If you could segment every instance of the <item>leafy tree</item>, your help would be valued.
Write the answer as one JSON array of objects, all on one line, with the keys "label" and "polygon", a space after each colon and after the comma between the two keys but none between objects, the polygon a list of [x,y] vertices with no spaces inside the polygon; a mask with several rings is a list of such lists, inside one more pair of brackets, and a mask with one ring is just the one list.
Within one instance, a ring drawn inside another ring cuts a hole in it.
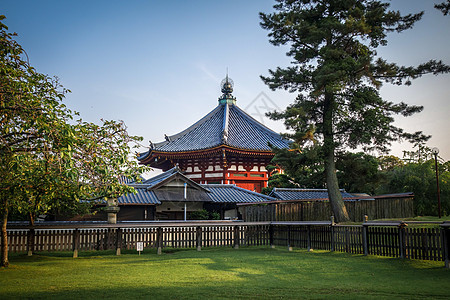
[{"label": "leafy tree", "polygon": [[377,158],[361,152],[357,153],[345,152],[347,153],[338,154],[336,164],[337,172],[337,176],[342,188],[351,193],[359,193],[361,192],[373,195],[376,191],[381,183],[382,179],[382,174],[379,170],[379,164]]},{"label": "leafy tree", "polygon": [[309,145],[308,147],[304,147],[302,151],[298,150],[278,149],[273,149],[275,155],[272,162],[279,166],[284,170],[285,174],[273,175],[269,178],[269,187],[290,187],[313,188],[324,188],[323,163],[317,160],[318,152],[318,148],[313,145]]},{"label": "leafy tree", "polygon": [[292,66],[269,71],[270,76],[261,76],[262,80],[272,89],[282,89],[298,93],[296,100],[285,111],[271,114],[273,119],[283,119],[287,128],[295,133],[289,135],[297,143],[306,136],[312,133],[320,149],[319,158],[324,161],[326,183],[333,212],[338,223],[349,219],[339,190],[338,179],[336,174],[335,153],[347,147],[353,149],[360,147],[366,150],[374,149],[384,151],[391,142],[400,139],[423,141],[428,138],[420,132],[410,134],[393,125],[395,115],[409,116],[422,110],[421,106],[411,106],[402,102],[397,104],[382,99],[378,92],[383,82],[400,85],[410,85],[412,80],[429,73],[436,74],[448,72],[450,68],[440,61],[431,60],[416,67],[407,67],[388,62],[377,56],[377,48],[387,45],[386,33],[403,31],[411,28],[422,16],[424,12],[403,16],[398,12],[389,10],[389,4],[373,0],[277,0],[274,13],[260,13],[262,28],[269,31],[270,42],[275,45],[288,45],[291,49],[286,53],[292,60]]},{"label": "leafy tree", "polygon": [[[386,172],[386,180],[379,190],[380,193],[389,193],[410,192],[414,192],[414,207],[416,215],[437,215],[437,193],[434,160],[429,160],[422,162],[414,162],[408,163],[402,166],[398,166],[391,169]],[[440,197],[441,195],[442,212],[444,216],[450,214],[450,162],[439,163]]]},{"label": "leafy tree", "polygon": [[69,147],[71,151],[64,150],[56,154],[48,153],[39,154],[26,152],[15,155],[14,170],[21,175],[14,181],[19,187],[16,193],[20,192],[24,200],[18,203],[17,210],[23,214],[27,214],[32,225],[37,215],[45,213],[52,209],[87,213],[89,207],[84,200],[80,204],[80,198],[90,200],[94,202],[105,197],[114,198],[119,196],[126,192],[133,192],[131,188],[120,181],[121,176],[136,178],[146,168],[138,167],[137,162],[127,157],[130,152],[130,143],[140,140],[140,138],[128,136],[124,122],[104,121],[102,126],[91,123],[85,123],[80,120],[76,125],[72,126],[74,138]]},{"label": "leafy tree", "polygon": [[[71,118],[71,112],[59,102],[68,90],[61,89],[56,80],[38,73],[21,58],[24,52],[20,45],[13,39],[14,34],[8,33],[5,25],[0,22],[0,105],[2,113],[0,117],[0,158],[2,163],[0,167],[0,207],[2,214],[2,266],[8,266],[7,251],[8,247],[6,227],[9,208],[13,206],[20,207],[20,203],[25,203],[24,187],[21,183],[22,170],[18,167],[24,155],[40,158],[50,154],[56,155],[70,144],[70,125],[65,121]],[[0,16],[0,21],[4,19],[4,16]]]},{"label": "leafy tree", "polygon": [[[325,178],[323,174],[324,166],[317,158],[317,153],[313,154],[312,148],[307,148],[304,152],[298,153],[293,153],[292,151],[280,150],[275,150],[276,154],[273,161],[276,161],[286,174],[277,174],[269,176],[268,189],[269,194],[273,187],[291,187],[314,188],[325,188]],[[361,192],[374,194],[382,182],[383,175],[379,168],[379,163],[377,158],[364,153],[358,153],[344,152],[336,154],[336,168],[338,179],[342,187],[348,192],[354,193]]]},{"label": "leafy tree", "polygon": [[[103,197],[115,197],[134,190],[120,181],[123,175],[134,179],[147,168],[138,167],[137,162],[127,159],[131,149],[130,143],[138,142],[141,138],[129,136],[123,122],[105,121],[101,126],[79,120],[75,122],[71,121],[76,114],[66,108],[62,101],[68,91],[61,86],[56,79],[39,73],[22,58],[26,53],[14,39],[15,34],[7,32],[7,26],[0,22],[0,106],[1,110],[0,121],[0,210],[2,217],[2,233],[1,266],[8,266],[7,220],[9,211],[13,208],[30,216],[30,222],[34,221],[36,215],[59,205],[70,206],[77,206],[80,199],[99,199]],[[0,16],[1,22],[6,17]]]},{"label": "leafy tree", "polygon": [[297,188],[300,186],[294,182],[288,175],[276,173],[277,174],[271,174],[269,177],[268,182],[268,186],[262,189],[262,193],[268,195],[270,194],[274,187],[275,188]]},{"label": "leafy tree", "polygon": [[378,159],[380,171],[389,171],[397,167],[400,167],[404,165],[404,161],[397,157],[392,155],[388,155],[384,156],[380,156]]},{"label": "leafy tree", "polygon": [[210,212],[205,209],[200,210],[189,213],[189,219],[194,220],[220,220],[221,218],[220,213],[219,213],[216,211],[212,211]]},{"label": "leafy tree", "polygon": [[209,212],[207,210],[203,209],[201,210],[195,211],[190,213],[189,218],[192,220],[208,220],[209,218]]}]

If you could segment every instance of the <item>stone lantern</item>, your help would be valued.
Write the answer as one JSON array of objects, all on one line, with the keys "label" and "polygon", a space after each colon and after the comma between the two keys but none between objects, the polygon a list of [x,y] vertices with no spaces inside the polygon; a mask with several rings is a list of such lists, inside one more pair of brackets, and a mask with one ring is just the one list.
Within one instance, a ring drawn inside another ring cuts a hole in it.
[{"label": "stone lantern", "polygon": [[107,204],[105,210],[107,212],[107,216],[108,216],[107,220],[109,224],[116,224],[117,222],[117,214],[120,210],[120,208],[118,206],[118,202],[117,198],[108,198],[107,200]]}]

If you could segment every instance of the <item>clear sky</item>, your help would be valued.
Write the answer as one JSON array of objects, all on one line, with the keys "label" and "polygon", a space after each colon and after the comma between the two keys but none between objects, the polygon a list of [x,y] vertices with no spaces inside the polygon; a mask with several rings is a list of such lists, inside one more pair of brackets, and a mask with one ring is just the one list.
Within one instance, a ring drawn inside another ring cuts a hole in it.
[{"label": "clear sky", "polygon": [[[4,21],[10,30],[19,33],[17,39],[27,52],[30,62],[39,72],[59,77],[63,85],[73,92],[66,97],[66,105],[79,112],[84,120],[96,122],[102,119],[124,120],[131,135],[144,136],[144,145],[164,140],[164,134],[173,135],[190,126],[216,106],[220,91],[219,85],[227,70],[234,81],[237,104],[258,119],[257,113],[264,113],[265,107],[282,109],[295,100],[295,95],[282,91],[270,91],[258,77],[268,74],[268,69],[289,65],[289,58],[285,57],[286,48],[273,46],[268,41],[267,32],[259,26],[259,12],[270,12],[274,3],[270,0],[238,1],[151,1],[137,0],[121,1],[1,0],[0,13],[8,18]],[[378,51],[386,60],[406,65],[414,65],[432,58],[439,59],[450,65],[450,16],[446,17],[433,8],[433,4],[444,0],[391,0],[391,7],[405,13],[425,11],[424,17],[413,29],[403,33],[390,35],[388,46]],[[426,107],[422,113],[406,118],[399,117],[395,123],[410,132],[420,130],[433,136],[427,145],[439,148],[441,157],[450,161],[450,143],[449,139],[450,119],[449,99],[450,91],[450,75],[433,76],[429,75],[415,81],[411,87],[384,86],[380,92],[386,99],[396,102],[401,101]],[[405,142],[393,145],[392,154],[402,157],[402,150],[411,150],[411,145]],[[263,123],[279,133],[284,131],[283,124],[264,119]]]}]

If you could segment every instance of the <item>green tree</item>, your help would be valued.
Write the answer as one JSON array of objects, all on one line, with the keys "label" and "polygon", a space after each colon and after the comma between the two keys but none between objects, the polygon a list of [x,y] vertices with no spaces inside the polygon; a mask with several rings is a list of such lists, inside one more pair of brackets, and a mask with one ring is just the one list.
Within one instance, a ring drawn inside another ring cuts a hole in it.
[{"label": "green tree", "polygon": [[379,167],[381,171],[389,171],[397,167],[400,167],[404,165],[405,164],[404,161],[397,157],[392,155],[384,155],[386,156],[382,156],[378,157]]},{"label": "green tree", "polygon": [[347,147],[353,149],[360,147],[366,150],[374,149],[385,151],[390,142],[400,139],[419,141],[428,139],[419,132],[410,134],[393,125],[395,115],[409,116],[422,110],[420,106],[411,106],[404,103],[395,104],[382,99],[378,92],[383,82],[400,85],[404,84],[409,85],[411,81],[427,73],[438,74],[450,71],[449,67],[440,61],[431,60],[416,67],[406,67],[391,63],[377,56],[376,48],[387,45],[387,32],[401,32],[411,28],[422,16],[424,12],[403,16],[398,12],[389,10],[389,4],[371,0],[278,0],[273,14],[260,13],[262,28],[269,31],[270,42],[276,46],[285,45],[290,47],[287,55],[292,58],[292,66],[269,71],[270,76],[261,76],[262,80],[272,89],[282,89],[298,93],[296,100],[281,113],[271,113],[273,119],[283,119],[287,128],[295,133],[289,135],[297,142],[310,132],[314,132],[314,137],[320,147],[320,157],[324,162],[326,182],[332,210],[338,222],[348,220],[348,215],[342,199],[336,174],[335,153]]},{"label": "green tree", "polygon": [[[416,215],[437,215],[438,211],[437,192],[434,159],[422,162],[411,162],[404,165],[395,167],[387,171],[385,183],[381,186],[379,192],[384,193],[414,192],[414,207]],[[440,197],[441,195],[442,211],[443,215],[450,215],[450,161],[439,163]]]},{"label": "green tree", "polygon": [[337,176],[341,186],[343,188],[348,192],[353,193],[367,193],[372,195],[375,194],[381,183],[382,179],[382,174],[379,169],[378,159],[372,156],[361,152],[357,153],[345,152],[347,153],[338,154],[336,164],[337,172]]},{"label": "green tree", "polygon": [[1,21],[6,17],[0,16],[0,176],[0,211],[2,218],[1,238],[2,244],[0,266],[8,266],[7,219],[11,208],[28,214],[32,223],[36,215],[59,205],[77,206],[80,199],[94,200],[106,197],[115,197],[134,190],[120,181],[123,176],[135,178],[147,168],[137,167],[137,162],[128,159],[133,142],[137,143],[141,138],[129,136],[123,122],[104,121],[102,125],[71,120],[76,115],[61,102],[68,91],[61,86],[56,79],[39,73],[23,59],[25,52],[14,39],[15,34],[7,32],[8,28]]},{"label": "green tree", "polygon": [[[266,193],[269,193],[273,187],[291,187],[314,188],[324,188],[326,180],[323,173],[324,163],[317,159],[318,153],[308,146],[303,152],[295,152],[287,150],[281,150],[275,149],[276,154],[273,160],[285,171],[285,174],[275,174],[270,176]],[[344,152],[336,154],[336,166],[337,176],[342,188],[351,193],[355,193],[362,192],[370,194],[374,194],[379,187],[382,181],[383,175],[379,168],[379,163],[377,158],[367,154],[359,152],[359,153]]]},{"label": "green tree", "polygon": [[284,174],[274,174],[270,176],[268,184],[269,187],[287,187],[316,188],[325,188],[325,179],[323,173],[324,167],[322,162],[317,159],[319,148],[314,145],[305,146],[303,142],[303,150],[295,149],[273,149],[275,155],[272,162],[284,170]]},{"label": "green tree", "polygon": [[297,188],[300,186],[294,182],[288,175],[284,174],[274,173],[269,176],[268,181],[268,186],[262,189],[262,193],[268,195],[272,192],[273,188]]},{"label": "green tree", "polygon": [[136,160],[129,160],[130,145],[141,138],[128,136],[124,122],[104,121],[101,126],[91,123],[85,123],[80,120],[76,125],[72,126],[74,138],[67,148],[57,153],[35,153],[31,152],[15,153],[13,169],[19,175],[14,182],[18,187],[16,194],[20,193],[23,201],[16,203],[16,210],[23,214],[27,214],[32,226],[37,215],[45,213],[52,209],[87,213],[89,208],[86,200],[96,201],[105,198],[115,198],[126,192],[135,191],[120,181],[121,177],[135,178],[148,167],[139,167]]}]

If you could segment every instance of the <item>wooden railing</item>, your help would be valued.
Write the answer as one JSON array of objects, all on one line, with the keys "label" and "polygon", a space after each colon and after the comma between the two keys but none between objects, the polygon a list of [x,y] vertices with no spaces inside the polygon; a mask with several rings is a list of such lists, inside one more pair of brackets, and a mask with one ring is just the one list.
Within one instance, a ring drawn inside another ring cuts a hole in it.
[{"label": "wooden railing", "polygon": [[246,222],[219,221],[215,222],[162,222],[140,223],[98,224],[41,224],[33,226],[10,225],[8,231],[8,244],[10,252],[26,252],[30,253],[45,251],[74,251],[74,257],[78,256],[78,251],[115,249],[118,255],[122,249],[135,249],[138,242],[142,242],[145,248],[156,248],[159,254],[163,248],[188,248],[221,247],[260,246],[264,245],[292,247],[344,252],[356,254],[373,255],[439,261],[445,261],[445,265],[449,268],[450,230],[450,222],[440,223],[439,227],[421,228],[410,228],[404,222],[367,222],[360,225],[336,225],[329,221],[303,222]]}]

